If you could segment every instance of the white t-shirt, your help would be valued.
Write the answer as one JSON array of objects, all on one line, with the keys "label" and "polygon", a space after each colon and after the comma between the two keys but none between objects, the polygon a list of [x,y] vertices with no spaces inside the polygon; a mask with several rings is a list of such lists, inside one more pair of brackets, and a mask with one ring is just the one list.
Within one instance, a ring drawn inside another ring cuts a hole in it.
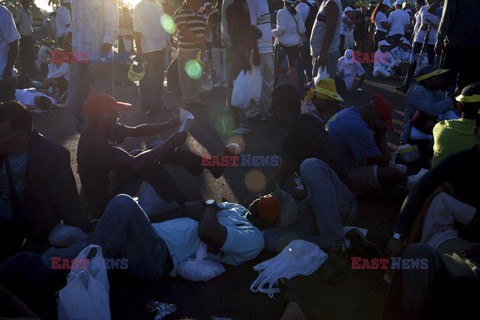
[{"label": "white t-shirt", "polygon": [[360,76],[364,74],[366,72],[365,71],[360,63],[356,61],[353,63],[347,63],[347,62],[344,56],[342,56],[338,61],[337,70],[340,77],[345,81],[346,87],[350,91],[353,87],[354,81],[356,77],[356,76]]},{"label": "white t-shirt", "polygon": [[56,22],[57,36],[60,37],[65,35],[68,31],[68,27],[71,23],[71,16],[69,10],[65,6],[61,6],[59,10],[57,11],[56,16]]},{"label": "white t-shirt", "polygon": [[48,73],[47,78],[51,79],[63,77],[64,79],[68,81],[69,79],[69,64],[65,63],[61,63],[58,67],[55,63],[50,63],[48,66]]},{"label": "white t-shirt", "polygon": [[334,2],[337,7],[338,11],[338,15],[335,29],[334,33],[330,47],[326,53],[329,54],[337,52],[340,44],[340,31],[342,15],[343,10],[340,0],[324,0],[321,5],[317,14],[316,19],[312,28],[312,33],[310,39],[311,54],[315,57],[319,55],[322,49],[323,43],[326,33],[326,8],[330,2]]},{"label": "white t-shirt", "polygon": [[401,60],[402,63],[409,63],[411,59],[412,53],[412,49],[410,48],[409,50],[405,51],[398,46],[391,50],[392,55],[396,58],[396,59]]},{"label": "white t-shirt", "polygon": [[3,76],[5,68],[7,63],[8,55],[8,45],[14,41],[20,39],[20,35],[17,30],[15,24],[12,13],[8,9],[2,5],[0,5],[0,80],[3,80]]},{"label": "white t-shirt", "polygon": [[297,14],[299,14],[305,24],[310,12],[310,8],[307,4],[302,2],[303,3],[299,3],[296,7]]},{"label": "white t-shirt", "polygon": [[30,88],[28,89],[16,89],[15,94],[15,99],[20,102],[26,106],[34,108],[36,107],[34,100],[35,96],[42,96],[46,97],[52,101],[52,104],[56,105],[57,101],[51,97],[50,97],[43,93],[39,92],[34,88]]},{"label": "white t-shirt", "polygon": [[22,7],[19,7],[16,12],[15,22],[18,24],[18,29],[19,33],[23,36],[32,36],[33,32],[33,26],[32,28],[33,19],[32,14],[30,10],[26,10]]},{"label": "white t-shirt", "polygon": [[248,7],[250,12],[251,24],[256,26],[262,33],[262,37],[257,40],[257,44],[259,53],[269,53],[273,52],[272,41],[273,36],[271,30],[272,30],[270,14],[269,8],[267,0],[247,0]]},{"label": "white t-shirt", "polygon": [[427,44],[433,45],[436,43],[438,30],[438,26],[440,19],[439,17],[435,15],[428,12],[428,6],[423,6],[419,11],[418,21],[419,27],[418,25],[418,30],[414,37],[414,42],[418,42],[423,43],[425,39],[426,33],[426,29],[422,30],[422,25],[425,25],[425,29],[427,21],[437,25],[437,28],[435,28],[431,25]]},{"label": "white t-shirt", "polygon": [[[263,233],[244,217],[248,211],[245,207],[237,204],[225,202],[217,205],[224,210],[217,212],[217,218],[219,223],[226,227],[227,231],[226,241],[220,251],[224,254],[220,255],[209,254],[208,259],[219,262],[231,265],[238,265],[254,258],[263,250],[264,244]],[[189,258],[194,256],[202,241],[198,237],[198,222],[190,218],[180,218],[152,224],[156,233],[165,240],[173,262],[173,268],[169,276],[176,277],[179,263]]]},{"label": "white t-shirt", "polygon": [[379,48],[374,55],[380,58],[376,59],[379,61],[374,61],[374,72],[379,69],[384,69],[392,67],[395,63],[395,60],[391,52],[387,51],[383,53]]},{"label": "white t-shirt", "polygon": [[381,22],[383,22],[387,21],[387,17],[384,12],[378,11],[375,17],[375,26],[376,30],[386,32],[388,31],[382,26]]},{"label": "white t-shirt", "polygon": [[405,31],[405,25],[411,24],[410,23],[410,17],[408,13],[402,9],[398,9],[390,13],[388,20],[387,20],[391,25],[388,35],[390,36],[397,35],[399,34],[404,35]]},{"label": "white t-shirt", "polygon": [[275,38],[275,44],[280,43],[285,46],[293,46],[302,44],[302,35],[306,32],[305,25],[300,15],[297,14],[293,15],[286,9],[280,9],[277,14],[277,28],[272,30],[272,33]]},{"label": "white t-shirt", "polygon": [[153,3],[148,0],[143,0],[135,6],[133,13],[133,30],[142,34],[141,45],[143,54],[145,53],[164,50],[166,46],[168,38],[166,32],[162,26],[161,19],[164,14],[162,6],[157,3]]}]

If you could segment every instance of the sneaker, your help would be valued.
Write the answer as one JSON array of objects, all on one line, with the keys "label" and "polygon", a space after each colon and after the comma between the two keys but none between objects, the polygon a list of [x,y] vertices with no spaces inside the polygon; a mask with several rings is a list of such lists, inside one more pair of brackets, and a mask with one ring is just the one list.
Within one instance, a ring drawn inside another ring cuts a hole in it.
[{"label": "sneaker", "polygon": [[382,253],[378,247],[373,243],[367,240],[366,237],[357,229],[355,228],[350,230],[345,234],[346,238],[350,240],[351,254],[352,256],[356,256],[369,259],[376,258],[381,258],[383,257]]},{"label": "sneaker", "polygon": [[332,247],[324,251],[329,255],[322,269],[322,272],[320,276],[320,281],[329,283],[338,282],[344,277],[347,270],[349,261],[348,256],[345,250],[340,247]]},{"label": "sneaker", "polygon": [[238,128],[237,128],[233,130],[232,131],[233,134],[241,135],[250,133],[250,130],[246,128],[240,127]]}]

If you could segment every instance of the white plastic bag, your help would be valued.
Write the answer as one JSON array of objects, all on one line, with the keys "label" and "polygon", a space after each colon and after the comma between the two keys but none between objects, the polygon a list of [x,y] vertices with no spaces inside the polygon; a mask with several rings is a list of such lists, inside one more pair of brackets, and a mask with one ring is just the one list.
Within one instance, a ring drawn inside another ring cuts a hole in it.
[{"label": "white plastic bag", "polygon": [[329,256],[316,245],[310,242],[303,240],[292,240],[278,255],[273,258],[254,266],[254,270],[261,272],[257,279],[253,282],[250,288],[251,292],[257,292],[266,293],[272,299],[274,294],[281,292],[278,288],[278,279],[283,278],[290,279],[299,275],[309,275],[316,271],[327,259]]},{"label": "white plastic bag", "polygon": [[206,260],[207,254],[207,246],[202,242],[200,246],[197,250],[195,259],[190,258],[181,262],[178,267],[178,274],[184,278],[191,281],[207,281],[212,279],[222,274],[226,270],[220,263],[210,260]]},{"label": "white plastic bag", "polygon": [[318,70],[317,75],[318,76],[314,77],[314,82],[315,86],[318,86],[319,82],[322,80],[326,79],[330,77],[329,73],[327,71],[326,66],[322,67],[319,67]]},{"label": "white plastic bag", "polygon": [[248,73],[242,70],[239,74],[234,83],[232,94],[232,98],[231,100],[232,106],[245,110],[249,105],[251,98],[253,89],[252,84],[249,78]]},{"label": "white plastic bag", "polygon": [[87,259],[91,250],[96,249],[95,255],[90,258],[86,269],[81,269],[81,265],[76,269],[72,268],[67,278],[67,285],[59,291],[58,316],[58,320],[100,320],[111,319],[109,303],[109,285],[105,263],[100,246],[92,244],[83,249],[78,255],[76,259]]}]

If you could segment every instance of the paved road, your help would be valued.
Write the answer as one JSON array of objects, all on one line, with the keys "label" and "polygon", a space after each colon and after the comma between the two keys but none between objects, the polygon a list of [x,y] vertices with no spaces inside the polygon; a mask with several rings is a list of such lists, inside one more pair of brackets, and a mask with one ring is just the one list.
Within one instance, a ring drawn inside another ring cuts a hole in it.
[{"label": "paved road", "polygon": [[[191,283],[185,280],[166,278],[156,282],[142,282],[123,274],[111,274],[111,306],[113,319],[153,319],[145,311],[146,302],[151,299],[178,304],[178,311],[167,319],[209,319],[213,316],[237,319],[279,319],[286,304],[284,295],[277,295],[273,300],[262,294],[254,294],[249,291],[249,286],[257,276],[251,267],[273,256],[266,252],[253,261],[238,267],[226,267],[227,271],[222,276],[207,283]],[[325,286],[317,282],[315,276],[297,278],[295,283],[304,293],[323,319],[380,319],[388,288],[383,281],[383,273],[377,271],[350,271],[344,280],[337,284]],[[231,141],[241,142],[245,147],[245,153],[256,155],[278,155],[281,139],[287,135],[285,131],[276,127],[272,119],[264,123],[250,123],[253,132],[241,138],[222,135],[219,130],[219,123],[223,110],[225,95],[222,89],[216,89],[202,96],[208,108],[192,110],[196,118],[191,128],[186,148],[200,154],[215,154],[221,152],[225,144]],[[275,167],[242,167],[228,167],[223,176],[215,180],[208,171],[197,177],[192,177],[182,169],[169,167],[185,193],[198,198],[235,201],[247,206],[258,195],[256,189],[273,174]],[[369,229],[368,237],[384,250],[399,209],[405,195],[404,191],[396,190],[377,195],[359,198],[359,213],[355,224]],[[78,137],[67,109],[58,109],[34,115],[34,125],[41,133],[70,150],[72,166],[79,185],[76,169],[76,148]],[[395,105],[394,121],[396,130],[388,135],[393,147],[397,143],[403,114],[403,96],[393,89],[399,82],[367,79],[364,86],[365,91],[350,92],[343,95],[347,105],[365,105],[374,93],[382,93]],[[156,117],[143,115],[137,108],[122,114],[121,121],[127,124],[134,124],[167,120],[171,113],[166,113]],[[116,86],[116,99],[139,105],[137,88],[133,86]],[[126,149],[145,147],[154,139],[128,138],[123,144]],[[168,94],[165,101],[175,112],[179,105],[179,100]],[[166,138],[171,132],[167,132],[160,137]]]}]

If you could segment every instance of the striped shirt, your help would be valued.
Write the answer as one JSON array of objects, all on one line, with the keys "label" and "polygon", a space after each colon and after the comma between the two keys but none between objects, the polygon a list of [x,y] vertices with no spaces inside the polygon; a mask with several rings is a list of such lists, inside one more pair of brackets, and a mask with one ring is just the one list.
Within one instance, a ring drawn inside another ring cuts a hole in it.
[{"label": "striped shirt", "polygon": [[176,25],[178,31],[179,39],[179,50],[184,50],[188,51],[199,50],[200,48],[197,43],[189,40],[186,35],[181,32],[180,28],[184,26],[188,28],[195,35],[200,38],[205,37],[206,33],[206,19],[197,11],[189,9],[184,5],[177,10],[174,15],[174,21]]},{"label": "striped shirt", "polygon": [[119,19],[118,0],[72,0],[72,22],[68,31],[72,33],[72,43],[74,52],[89,53],[87,60],[96,60],[101,50],[104,43],[112,44],[116,41],[118,34]]}]

